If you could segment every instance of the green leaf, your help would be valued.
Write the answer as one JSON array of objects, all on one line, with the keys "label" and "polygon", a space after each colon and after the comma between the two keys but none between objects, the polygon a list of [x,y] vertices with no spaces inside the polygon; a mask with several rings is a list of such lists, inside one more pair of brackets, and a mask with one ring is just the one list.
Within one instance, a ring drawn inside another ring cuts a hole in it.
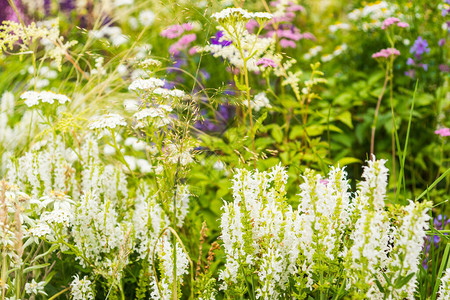
[{"label": "green leaf", "polygon": [[355,163],[361,163],[363,162],[359,159],[352,157],[343,157],[335,164],[336,166],[339,165],[340,167]]},{"label": "green leaf", "polygon": [[396,280],[394,288],[399,289],[408,283],[412,278],[415,274],[415,272],[413,272],[404,277],[400,277]]},{"label": "green leaf", "polygon": [[340,114],[340,115],[335,118],[340,121],[346,125],[350,128],[353,129],[352,119],[352,115],[351,115],[350,111],[346,111]]},{"label": "green leaf", "polygon": [[24,273],[30,272],[31,271],[43,268],[50,265],[50,263],[44,263],[46,264],[41,264],[32,266],[24,269],[23,272]]},{"label": "green leaf", "polygon": [[277,143],[281,143],[283,139],[283,133],[280,127],[278,126],[274,126],[271,132],[272,136],[275,140]]},{"label": "green leaf", "polygon": [[236,87],[240,90],[246,92],[248,91],[246,90],[248,90],[246,85],[240,83],[240,81],[239,81],[237,76],[235,75],[234,74],[234,79]]}]

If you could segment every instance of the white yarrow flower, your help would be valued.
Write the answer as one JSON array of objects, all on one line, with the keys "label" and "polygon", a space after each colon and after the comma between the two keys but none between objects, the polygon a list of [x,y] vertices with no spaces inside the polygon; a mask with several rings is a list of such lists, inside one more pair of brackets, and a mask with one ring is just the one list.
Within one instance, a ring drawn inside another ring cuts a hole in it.
[{"label": "white yarrow flower", "polygon": [[105,129],[110,128],[108,129],[113,129],[119,126],[126,126],[127,124],[124,118],[117,114],[108,114],[100,117],[91,123],[89,124],[88,128],[92,130],[99,129]]}]

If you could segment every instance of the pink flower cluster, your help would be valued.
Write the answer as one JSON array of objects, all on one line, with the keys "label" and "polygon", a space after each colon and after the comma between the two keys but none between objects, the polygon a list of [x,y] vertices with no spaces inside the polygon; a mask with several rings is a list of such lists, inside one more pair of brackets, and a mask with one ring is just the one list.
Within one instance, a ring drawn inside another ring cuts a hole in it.
[{"label": "pink flower cluster", "polygon": [[[179,24],[173,25],[163,30],[160,35],[169,39],[174,39],[180,37],[179,40],[172,44],[169,48],[169,53],[172,55],[179,55],[181,51],[187,49],[193,41],[197,38],[195,33],[185,34],[185,33],[194,29],[194,26],[190,23]],[[189,56],[194,54],[198,51],[194,46],[189,51]]]},{"label": "pink flower cluster", "polygon": [[389,48],[385,49],[382,49],[382,50],[378,52],[373,54],[372,57],[373,58],[387,58],[393,55],[400,55],[400,51],[394,48]]},{"label": "pink flower cluster", "polygon": [[256,63],[257,66],[261,66],[260,65],[265,68],[270,67],[276,68],[276,63],[271,59],[265,58],[260,58]]},{"label": "pink flower cluster", "polygon": [[442,137],[450,136],[450,128],[443,128],[436,130],[434,133],[441,136]]},{"label": "pink flower cluster", "polygon": [[409,27],[409,24],[408,24],[404,22],[400,22],[399,18],[391,17],[384,20],[381,28],[384,30],[392,25],[396,24],[398,27],[403,28]]},{"label": "pink flower cluster", "polygon": [[[176,42],[169,47],[169,53],[172,55],[178,55],[182,50],[187,49],[192,42],[196,40],[196,35],[197,34],[193,33],[191,34],[187,34],[183,36]],[[194,47],[189,50],[189,54],[192,55],[196,53],[196,51],[195,47]]]},{"label": "pink flower cluster", "polygon": [[[283,15],[275,17],[269,21],[265,29],[268,30],[264,36],[267,37],[273,37],[275,34],[280,40],[280,46],[283,48],[296,48],[296,42],[302,39],[316,40],[315,36],[309,32],[301,33],[299,28],[296,27],[293,23],[296,16],[295,12],[301,12],[305,11],[304,7],[300,5],[294,3],[290,1],[286,3],[287,2],[281,1],[271,1],[270,5],[286,12]],[[256,20],[250,20],[246,25],[248,31],[252,33],[259,25]]]},{"label": "pink flower cluster", "polygon": [[179,25],[180,24],[173,25],[167,28],[161,32],[161,36],[165,37],[169,39],[174,39],[182,35],[185,31],[189,31],[193,29],[193,25],[190,23],[186,23]]}]

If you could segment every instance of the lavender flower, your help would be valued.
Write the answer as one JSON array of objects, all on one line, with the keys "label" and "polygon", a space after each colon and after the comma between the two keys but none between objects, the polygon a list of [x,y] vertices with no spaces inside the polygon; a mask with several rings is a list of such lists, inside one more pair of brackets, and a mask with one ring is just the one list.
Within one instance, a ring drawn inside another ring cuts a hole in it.
[{"label": "lavender flower", "polygon": [[419,36],[414,43],[415,44],[411,47],[410,52],[411,54],[415,54],[416,57],[419,57],[425,53],[425,52],[428,53],[430,52],[430,48],[428,46],[428,42],[420,36]]}]

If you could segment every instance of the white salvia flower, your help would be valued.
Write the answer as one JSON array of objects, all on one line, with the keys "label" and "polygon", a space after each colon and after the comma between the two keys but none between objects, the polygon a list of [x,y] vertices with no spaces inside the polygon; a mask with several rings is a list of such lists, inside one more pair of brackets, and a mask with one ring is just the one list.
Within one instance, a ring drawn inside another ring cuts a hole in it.
[{"label": "white salvia flower", "polygon": [[145,10],[141,11],[138,17],[140,23],[144,26],[151,26],[153,23],[155,19],[155,15],[152,11],[147,9],[148,10]]},{"label": "white salvia flower", "polygon": [[71,293],[73,300],[94,300],[94,296],[92,288],[92,282],[87,278],[89,277],[85,276],[80,280],[78,275],[74,275],[74,279],[70,284],[71,289]]},{"label": "white salvia flower", "polygon": [[149,90],[164,86],[164,81],[160,79],[156,78],[150,78],[148,79],[137,79],[132,82],[129,87],[130,92],[131,91],[142,91]]},{"label": "white salvia flower", "polygon": [[364,171],[362,176],[364,179],[358,185],[358,190],[357,205],[364,206],[368,207],[369,210],[382,210],[385,206],[385,199],[388,175],[388,170],[385,166],[386,160],[376,160],[374,155],[371,160],[367,161],[368,165],[364,167]]},{"label": "white salvia flower", "polygon": [[64,104],[71,101],[67,96],[61,94],[57,94],[50,91],[34,92],[36,91],[28,91],[23,93],[20,97],[20,98],[25,100],[25,104],[29,107],[37,106],[40,102],[45,103],[53,104],[56,100],[59,104]]},{"label": "white salvia flower", "polygon": [[[429,202],[418,203],[410,201],[409,205],[404,208],[405,214],[402,218],[402,224],[394,234],[393,248],[389,255],[389,260],[385,267],[385,274],[394,282],[401,277],[405,277],[411,273],[415,274],[419,271],[420,257],[423,251],[423,243],[429,224],[430,217],[428,212],[432,204]],[[413,276],[403,287],[390,291],[391,295],[396,299],[413,299],[417,288],[417,276]]]},{"label": "white salvia flower", "polygon": [[450,299],[450,268],[446,269],[444,274],[441,278],[441,284],[439,288],[437,300],[445,300]]},{"label": "white salvia flower", "polygon": [[46,284],[45,280],[38,283],[37,283],[33,278],[31,283],[26,283],[25,286],[25,292],[28,294],[35,294],[33,295],[42,294],[46,295],[48,294],[44,292],[44,288]]},{"label": "white salvia flower", "polygon": [[113,129],[119,126],[126,126],[127,124],[124,118],[121,116],[117,114],[108,114],[100,117],[95,120],[91,123],[89,124],[88,128],[92,130],[101,129],[105,129],[110,128],[108,129]]}]

